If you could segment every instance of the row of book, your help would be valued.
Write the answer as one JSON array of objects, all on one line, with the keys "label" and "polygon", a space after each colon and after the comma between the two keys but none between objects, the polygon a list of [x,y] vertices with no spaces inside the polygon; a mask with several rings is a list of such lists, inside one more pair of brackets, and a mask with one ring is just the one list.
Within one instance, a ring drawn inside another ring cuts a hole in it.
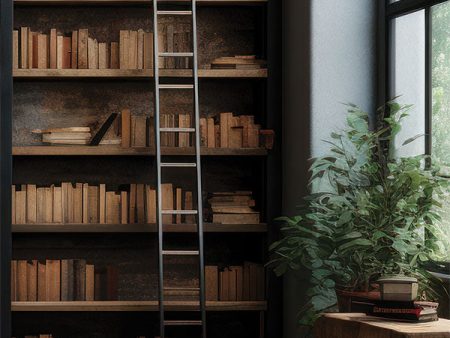
[{"label": "row of book", "polygon": [[85,259],[74,259],[52,260],[48,259],[44,261],[38,260],[11,260],[11,301],[27,301],[31,302],[42,301],[74,301],[117,300],[118,288],[118,271],[116,267],[109,266],[104,269],[96,269],[93,264],[87,264]]},{"label": "row of book", "polygon": [[[183,53],[192,52],[191,26],[187,24],[177,24],[160,22],[158,25],[159,26],[158,37],[159,50],[163,52],[174,53]],[[192,68],[192,57],[183,56],[181,57],[159,57],[159,68],[168,69],[188,69]]]},{"label": "row of book", "polygon": [[153,69],[153,33],[140,29],[136,31],[120,30],[120,42],[100,42],[96,39],[89,36],[88,28],[75,30],[68,34],[59,33],[55,28],[51,29],[49,34],[44,34],[40,32],[34,32],[28,27],[23,27],[13,31],[13,66],[17,69],[93,69]]},{"label": "row of book", "polygon": [[[122,191],[107,191],[105,184],[95,185],[90,185],[86,183],[71,183],[63,182],[60,186],[38,187],[34,184],[12,185],[12,224],[41,223],[76,223],[113,224],[156,223],[156,191],[148,185],[142,184],[134,184],[124,185]],[[162,209],[167,210],[192,210],[193,204],[193,196],[192,191],[184,191],[170,183],[163,183],[162,188]],[[194,215],[163,215],[164,224],[181,223],[195,223]]]},{"label": "row of book", "polygon": [[212,193],[212,196],[208,200],[212,215],[212,223],[237,224],[259,224],[260,220],[260,213],[254,210],[255,201],[252,197],[252,191],[237,191],[235,192],[218,192]]},{"label": "row of book", "polygon": [[271,149],[273,144],[273,131],[261,130],[261,125],[255,123],[254,116],[246,115],[235,116],[232,112],[220,113],[217,123],[213,117],[200,118],[200,125],[201,145],[210,148],[256,148],[263,147]]},{"label": "row of book", "polygon": [[257,59],[255,55],[238,55],[240,56],[226,57],[222,57],[214,59],[211,63],[210,66],[211,69],[242,69],[240,70],[257,69],[266,68],[267,64],[266,60]]},{"label": "row of book", "polygon": [[[52,338],[54,337],[50,334],[41,334],[37,335],[25,335],[24,338]],[[16,337],[11,337],[14,338]]]},{"label": "row of book", "polygon": [[213,301],[261,301],[265,299],[265,282],[264,269],[263,265],[250,262],[244,262],[243,266],[229,266],[220,271],[218,266],[205,266],[206,300]]}]

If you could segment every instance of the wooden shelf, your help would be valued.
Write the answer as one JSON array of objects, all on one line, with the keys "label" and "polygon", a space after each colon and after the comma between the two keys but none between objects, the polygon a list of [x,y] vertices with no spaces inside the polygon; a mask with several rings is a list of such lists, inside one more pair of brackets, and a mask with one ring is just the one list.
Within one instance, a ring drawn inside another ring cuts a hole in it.
[{"label": "wooden shelf", "polygon": [[[111,312],[151,312],[159,310],[158,301],[75,301],[71,302],[12,302],[12,311],[19,312]],[[206,309],[209,311],[265,311],[267,307],[266,301],[241,301],[237,302],[227,301],[206,301]],[[164,308],[169,311],[197,311],[199,307],[198,302],[192,301],[167,301]]]},{"label": "wooden shelf", "polygon": [[[115,146],[29,146],[15,146],[12,152],[14,156],[147,156],[154,155],[154,148],[123,148]],[[267,150],[262,148],[242,148],[238,149],[226,148],[202,148],[201,154],[205,156],[263,156],[267,155]],[[168,147],[162,149],[162,155],[184,156],[195,155],[194,148],[184,148]]]},{"label": "wooden shelf", "polygon": [[[102,79],[119,79],[142,80],[150,80],[153,76],[153,70],[121,69],[15,69],[12,76],[16,79]],[[267,78],[268,74],[267,69],[242,70],[226,69],[213,70],[209,69],[199,69],[199,78]],[[168,69],[162,69],[160,72],[160,77],[177,78],[188,78],[192,77],[192,70]]]},{"label": "wooden shelf", "polygon": [[[157,229],[156,224],[12,224],[12,233],[156,233]],[[204,231],[208,233],[262,233],[267,232],[267,224],[220,224],[204,223]],[[163,226],[166,233],[196,233],[196,224],[168,224]]]},{"label": "wooden shelf", "polygon": [[[77,5],[81,6],[98,5],[151,5],[153,1],[145,0],[14,0],[14,5]],[[219,5],[217,6],[230,5],[261,5],[266,4],[268,0],[197,0],[197,4],[201,6],[205,5],[210,6]],[[160,3],[170,4],[177,3],[190,3],[190,0],[159,0]]]}]

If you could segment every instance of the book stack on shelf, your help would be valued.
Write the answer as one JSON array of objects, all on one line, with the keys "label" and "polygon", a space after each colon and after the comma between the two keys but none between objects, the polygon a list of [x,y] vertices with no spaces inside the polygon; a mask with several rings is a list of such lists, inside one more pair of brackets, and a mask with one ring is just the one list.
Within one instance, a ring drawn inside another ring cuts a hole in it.
[{"label": "book stack on shelf", "polygon": [[211,63],[210,66],[211,69],[239,69],[244,70],[255,69],[259,69],[266,68],[267,64],[266,60],[257,59],[255,55],[241,55],[243,56],[226,57],[222,57],[214,59]]},{"label": "book stack on shelf", "polygon": [[85,259],[76,259],[49,260],[44,261],[38,260],[13,260],[11,263],[11,297],[12,301],[24,301],[33,302],[50,301],[54,302],[63,301],[83,301],[106,300],[117,300],[118,273],[116,268],[112,266],[108,266],[106,270],[96,269],[93,264],[87,264]]},{"label": "book stack on shelf", "polygon": [[258,224],[260,221],[260,213],[252,209],[255,205],[255,201],[252,197],[252,192],[248,191],[238,191],[234,192],[217,192],[213,193],[211,198],[207,199],[210,205],[212,216],[212,223],[235,224]]},{"label": "book stack on shelf", "polygon": [[255,301],[264,300],[265,286],[264,267],[260,264],[249,262],[244,262],[243,266],[228,266],[219,272],[219,267],[211,265],[205,266],[206,301]]},{"label": "book stack on shelf", "polygon": [[42,129],[36,129],[31,132],[33,133],[42,135],[42,142],[44,143],[53,144],[84,145],[88,144],[92,136],[91,131],[89,127],[70,127],[66,128],[55,128],[40,130]]},{"label": "book stack on shelf", "polygon": [[[141,184],[134,184],[124,185],[122,191],[107,191],[105,184],[93,185],[86,183],[73,183],[63,182],[60,186],[38,187],[33,184],[23,184],[19,186],[12,185],[12,224],[38,223],[77,224],[85,223],[98,224],[113,224],[156,223],[156,190],[149,185]],[[166,210],[192,210],[193,204],[193,198],[192,191],[186,191],[169,183],[163,183],[162,188],[162,207]],[[163,215],[164,224],[194,223],[193,215]]]},{"label": "book stack on shelf", "polygon": [[68,36],[58,32],[55,28],[51,29],[49,34],[34,32],[27,26],[13,32],[13,65],[15,69],[123,69],[153,69],[153,33],[145,32],[142,28],[136,31],[120,30],[120,42],[100,42],[96,39],[89,36],[89,29],[80,29],[72,31]]},{"label": "book stack on shelf", "polygon": [[[53,338],[52,334],[40,334],[38,335],[25,335],[24,338]],[[14,338],[16,337],[11,337]]]}]

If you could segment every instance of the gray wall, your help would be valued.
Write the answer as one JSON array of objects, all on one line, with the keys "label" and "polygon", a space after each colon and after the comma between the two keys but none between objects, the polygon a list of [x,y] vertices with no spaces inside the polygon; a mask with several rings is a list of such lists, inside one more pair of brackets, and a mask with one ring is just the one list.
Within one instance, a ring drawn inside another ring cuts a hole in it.
[{"label": "gray wall", "polygon": [[[284,215],[295,215],[296,207],[307,192],[307,187],[309,158],[322,155],[327,152],[327,146],[322,140],[327,138],[331,131],[338,130],[344,126],[346,109],[341,103],[351,102],[360,105],[363,109],[374,111],[376,103],[376,0],[285,0],[283,4],[283,59],[284,75],[283,82],[283,211]],[[305,301],[303,292],[306,277],[300,273],[286,276],[284,280],[284,338],[300,337],[304,334],[297,326],[297,309]]]}]

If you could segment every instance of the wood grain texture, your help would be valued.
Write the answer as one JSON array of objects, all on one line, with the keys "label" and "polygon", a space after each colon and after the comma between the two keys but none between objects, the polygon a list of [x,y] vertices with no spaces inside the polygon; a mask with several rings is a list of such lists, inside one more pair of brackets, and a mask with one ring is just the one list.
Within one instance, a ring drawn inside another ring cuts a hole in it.
[{"label": "wood grain texture", "polygon": [[314,329],[315,337],[320,338],[326,338],[330,337],[341,338],[417,338],[446,338],[450,337],[450,321],[445,319],[441,319],[435,322],[411,324],[412,323],[404,323],[386,320],[374,317],[370,317],[364,314],[358,313],[341,313],[339,314],[327,314],[321,317],[316,323]]},{"label": "wood grain texture", "polygon": [[[12,312],[28,311],[31,312],[54,311],[66,312],[77,311],[93,311],[118,312],[116,311],[126,312],[130,311],[135,312],[141,311],[148,312],[158,311],[158,301],[82,301],[64,302],[12,302]],[[265,301],[256,302],[244,301],[240,302],[222,301],[206,301],[206,311],[266,311],[267,305]],[[168,301],[164,303],[167,311],[194,311],[199,309],[199,303],[194,301]]]},{"label": "wood grain texture", "polygon": [[[96,147],[82,146],[18,146],[13,148],[13,155],[16,156],[143,156],[154,155],[154,150],[150,148],[124,148],[112,146],[100,146]],[[267,155],[267,151],[264,149],[253,149],[245,148],[241,149],[221,148],[203,148],[201,151],[202,155],[207,156],[263,156]],[[180,156],[194,155],[194,148],[174,148],[168,147],[166,148],[162,148],[162,155],[178,155]]]}]

